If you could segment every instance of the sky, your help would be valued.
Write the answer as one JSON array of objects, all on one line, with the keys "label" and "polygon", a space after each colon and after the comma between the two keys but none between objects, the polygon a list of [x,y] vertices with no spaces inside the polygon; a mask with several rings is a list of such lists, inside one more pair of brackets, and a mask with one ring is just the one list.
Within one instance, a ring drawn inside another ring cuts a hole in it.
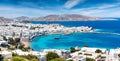
[{"label": "sky", "polygon": [[0,0],[0,16],[5,17],[12,18],[22,16],[37,17],[49,15],[54,14],[60,14],[58,15],[65,14],[77,14],[89,16],[102,17],[120,17],[120,0]]}]

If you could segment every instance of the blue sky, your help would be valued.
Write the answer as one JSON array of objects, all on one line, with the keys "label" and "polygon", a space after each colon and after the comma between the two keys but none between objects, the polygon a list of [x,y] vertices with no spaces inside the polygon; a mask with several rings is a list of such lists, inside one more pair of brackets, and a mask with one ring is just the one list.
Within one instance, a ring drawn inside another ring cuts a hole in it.
[{"label": "blue sky", "polygon": [[11,18],[11,17],[14,18],[12,17],[25,16],[36,17],[43,16],[51,14],[78,14],[90,16],[103,17],[120,17],[120,0],[0,0],[0,16],[8,17]]}]

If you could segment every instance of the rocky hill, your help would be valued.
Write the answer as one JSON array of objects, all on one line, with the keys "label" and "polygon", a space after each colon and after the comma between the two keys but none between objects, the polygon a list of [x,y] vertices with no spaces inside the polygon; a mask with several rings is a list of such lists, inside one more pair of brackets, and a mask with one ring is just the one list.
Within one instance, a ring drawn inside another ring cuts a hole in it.
[{"label": "rocky hill", "polygon": [[13,21],[13,19],[6,18],[2,17],[0,17],[0,24],[2,22],[7,23]]},{"label": "rocky hill", "polygon": [[34,20],[41,21],[45,20],[52,21],[84,21],[82,20],[86,21],[91,20],[97,20],[101,18],[96,17],[92,17],[86,16],[75,14],[65,14],[63,15],[50,15],[41,17],[33,18],[23,16],[15,18],[15,19],[20,20]]}]

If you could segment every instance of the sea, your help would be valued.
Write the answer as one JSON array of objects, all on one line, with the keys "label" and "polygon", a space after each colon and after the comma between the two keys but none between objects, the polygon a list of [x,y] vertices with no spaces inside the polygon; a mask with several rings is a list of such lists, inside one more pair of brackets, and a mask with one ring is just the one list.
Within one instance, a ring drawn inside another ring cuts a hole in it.
[{"label": "sea", "polygon": [[[74,33],[65,35],[61,34],[53,34],[42,36],[38,36],[32,39],[32,42],[30,43],[30,47],[35,50],[38,51],[42,50],[43,49],[71,49],[69,48],[79,46],[80,48],[84,46],[86,46],[94,48],[102,48],[111,49],[120,48],[120,19],[116,19],[118,20],[114,20],[108,21],[110,20],[99,21],[95,20],[97,21],[30,21],[30,23],[35,24],[58,24],[63,25],[67,27],[73,27],[84,26],[93,27],[91,28],[95,29],[96,32],[102,32],[100,33]],[[56,36],[60,38],[59,39],[55,39]],[[106,33],[101,33],[104,32]]]}]

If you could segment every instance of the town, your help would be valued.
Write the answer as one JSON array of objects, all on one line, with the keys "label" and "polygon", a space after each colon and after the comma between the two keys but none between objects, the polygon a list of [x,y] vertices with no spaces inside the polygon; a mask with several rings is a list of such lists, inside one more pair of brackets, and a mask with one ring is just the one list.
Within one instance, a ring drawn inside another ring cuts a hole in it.
[{"label": "town", "polygon": [[35,36],[40,36],[50,34],[62,33],[63,34],[69,34],[75,32],[94,32],[94,29],[91,27],[84,26],[78,27],[67,27],[57,24],[38,24],[24,23],[17,22],[13,23],[1,23],[0,26],[0,56],[0,60],[7,61],[15,61],[15,59],[21,60],[24,61],[31,61],[29,60],[38,61],[70,61],[119,61],[120,54],[120,50],[119,48],[113,49],[97,48],[93,48],[88,46],[84,46],[80,48],[79,46],[73,47],[70,48],[70,50],[62,49],[44,49],[39,51],[35,51],[32,49],[31,49],[29,45],[32,40],[32,38],[37,37]]}]

